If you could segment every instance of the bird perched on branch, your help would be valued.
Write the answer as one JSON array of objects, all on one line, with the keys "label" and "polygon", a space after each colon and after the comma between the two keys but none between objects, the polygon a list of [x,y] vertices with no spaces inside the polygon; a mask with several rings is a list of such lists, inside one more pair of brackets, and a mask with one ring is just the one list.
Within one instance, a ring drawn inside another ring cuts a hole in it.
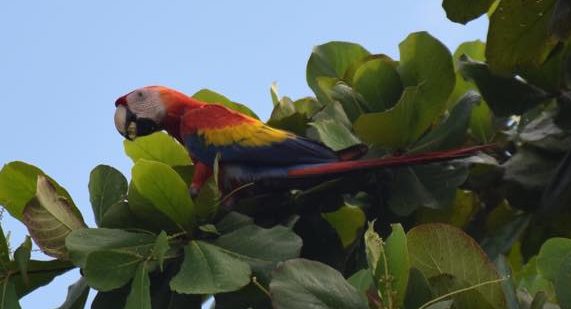
[{"label": "bird perched on branch", "polygon": [[165,130],[186,147],[195,165],[195,171],[190,189],[191,195],[196,195],[208,178],[212,175],[215,162],[219,163],[219,185],[223,194],[244,184],[270,180],[274,181],[322,177],[369,169],[426,163],[453,159],[471,155],[487,146],[478,146],[438,152],[369,159],[358,159],[366,153],[367,147],[362,145],[336,152],[319,142],[282,130],[270,127],[259,120],[217,104],[204,103],[175,90],[160,86],[150,86],[135,90],[117,99],[115,103],[116,109],[114,119],[117,130],[126,138],[131,140],[161,130]]}]

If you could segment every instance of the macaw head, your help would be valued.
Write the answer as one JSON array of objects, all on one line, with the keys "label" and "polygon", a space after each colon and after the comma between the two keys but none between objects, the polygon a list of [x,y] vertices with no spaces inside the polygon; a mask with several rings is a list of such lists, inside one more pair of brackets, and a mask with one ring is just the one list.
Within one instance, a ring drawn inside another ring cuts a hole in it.
[{"label": "macaw head", "polygon": [[148,135],[164,128],[165,120],[176,102],[188,97],[183,94],[175,90],[160,86],[149,86],[138,89],[118,98],[115,103],[116,109],[114,117],[115,126],[121,135],[130,140],[136,139],[136,137]]}]

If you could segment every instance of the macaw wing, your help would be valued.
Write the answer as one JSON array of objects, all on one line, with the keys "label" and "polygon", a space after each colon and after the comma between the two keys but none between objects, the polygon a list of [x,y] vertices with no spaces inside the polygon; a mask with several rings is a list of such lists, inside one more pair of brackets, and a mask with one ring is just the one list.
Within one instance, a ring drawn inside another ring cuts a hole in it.
[{"label": "macaw wing", "polygon": [[199,108],[194,109],[184,114],[181,125],[181,133],[187,149],[201,161],[207,164],[212,164],[217,154],[219,154],[222,162],[263,165],[284,165],[333,162],[339,160],[337,154],[329,148],[318,142],[303,137],[297,136],[289,132],[273,128],[256,119],[215,104],[209,104]]}]

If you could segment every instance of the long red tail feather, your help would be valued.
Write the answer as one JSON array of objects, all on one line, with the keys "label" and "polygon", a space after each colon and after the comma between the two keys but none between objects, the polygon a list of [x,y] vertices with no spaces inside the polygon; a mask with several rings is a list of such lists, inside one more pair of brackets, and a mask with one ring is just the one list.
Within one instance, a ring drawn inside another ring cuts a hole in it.
[{"label": "long red tail feather", "polygon": [[343,173],[345,172],[388,167],[421,164],[448,160],[470,156],[480,151],[496,148],[495,144],[487,145],[462,148],[435,152],[396,156],[381,158],[351,161],[343,161],[331,163],[327,163],[290,170],[288,173],[288,178],[301,178],[321,175]]}]

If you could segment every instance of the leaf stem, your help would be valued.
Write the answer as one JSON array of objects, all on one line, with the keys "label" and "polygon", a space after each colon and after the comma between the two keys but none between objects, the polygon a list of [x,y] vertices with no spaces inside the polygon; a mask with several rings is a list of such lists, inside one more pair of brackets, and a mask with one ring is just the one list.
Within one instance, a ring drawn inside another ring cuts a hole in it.
[{"label": "leaf stem", "polygon": [[458,294],[484,286],[486,285],[498,283],[504,281],[508,279],[508,277],[498,279],[489,281],[482,282],[478,284],[468,287],[456,290],[440,296],[429,301],[422,305],[419,309],[424,309],[428,307],[433,304],[434,304],[451,296]]},{"label": "leaf stem", "polygon": [[271,298],[271,294],[270,293],[264,286],[260,284],[255,276],[253,276],[252,279],[252,283],[257,287],[269,298]]}]

